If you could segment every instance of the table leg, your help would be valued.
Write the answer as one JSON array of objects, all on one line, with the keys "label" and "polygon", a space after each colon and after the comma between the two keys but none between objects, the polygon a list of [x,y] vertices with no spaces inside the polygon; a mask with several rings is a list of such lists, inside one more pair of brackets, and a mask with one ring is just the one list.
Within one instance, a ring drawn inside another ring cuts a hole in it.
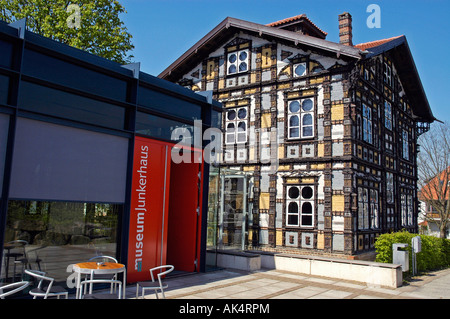
[{"label": "table leg", "polygon": [[81,299],[81,287],[80,289],[81,281],[81,274],[82,273],[78,272],[76,284],[76,299]]}]

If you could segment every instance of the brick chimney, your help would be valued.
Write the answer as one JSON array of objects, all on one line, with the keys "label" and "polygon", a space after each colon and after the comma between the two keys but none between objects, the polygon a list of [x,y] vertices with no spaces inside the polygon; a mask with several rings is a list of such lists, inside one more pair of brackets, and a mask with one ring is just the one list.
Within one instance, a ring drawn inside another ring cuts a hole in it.
[{"label": "brick chimney", "polygon": [[338,16],[339,22],[339,36],[340,44],[348,45],[349,46],[353,46],[352,39],[352,17],[350,13],[346,12],[344,12]]}]

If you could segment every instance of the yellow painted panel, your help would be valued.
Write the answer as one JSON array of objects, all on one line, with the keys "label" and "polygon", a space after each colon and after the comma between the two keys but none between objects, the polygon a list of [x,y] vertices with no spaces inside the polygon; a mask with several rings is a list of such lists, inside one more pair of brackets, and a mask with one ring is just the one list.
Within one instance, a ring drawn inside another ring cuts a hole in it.
[{"label": "yellow painted panel", "polygon": [[284,146],[279,146],[278,149],[278,158],[284,158]]},{"label": "yellow painted panel", "polygon": [[318,235],[317,233],[317,249],[324,249],[324,235],[323,233],[319,233]]},{"label": "yellow painted panel", "polygon": [[276,233],[276,244],[277,246],[281,246],[283,245],[283,241],[282,238],[283,240],[282,232],[281,230],[277,230]]},{"label": "yellow painted panel", "polygon": [[332,210],[335,211],[344,211],[345,209],[345,204],[344,195],[333,195],[332,198]]},{"label": "yellow painted panel", "polygon": [[240,44],[239,47],[240,49],[244,49],[248,47],[249,47],[249,42],[245,42],[247,43]]},{"label": "yellow painted panel", "polygon": [[290,165],[280,165],[278,168],[279,171],[289,171],[290,169]]},{"label": "yellow painted panel", "polygon": [[290,88],[290,83],[286,83],[278,85],[278,89],[285,89]]},{"label": "yellow painted panel", "polygon": [[286,181],[287,184],[299,184],[300,182],[299,178],[287,178]]},{"label": "yellow painted panel", "polygon": [[271,127],[271,114],[269,113],[264,113],[266,114],[262,114],[261,119],[261,128],[266,128]]},{"label": "yellow painted panel", "polygon": [[260,194],[259,203],[259,209],[269,209],[270,203],[270,193],[262,193]]},{"label": "yellow painted panel", "polygon": [[214,61],[208,61],[207,64],[207,80],[211,80],[214,79],[215,75],[215,70],[214,72],[215,66],[215,65]]},{"label": "yellow painted panel", "polygon": [[263,48],[262,51],[261,59],[262,61],[262,68],[269,67],[272,65],[272,57],[271,59],[272,52],[271,48]]},{"label": "yellow painted panel", "polygon": [[295,98],[300,96],[300,94],[297,90],[297,92],[294,92],[288,93],[287,97],[290,98]]},{"label": "yellow painted panel", "polygon": [[324,145],[323,143],[319,143],[318,145],[317,154],[318,157],[323,157],[324,155]]},{"label": "yellow painted panel", "polygon": [[310,184],[314,183],[314,178],[302,178],[302,183],[305,184]]},{"label": "yellow painted panel", "polygon": [[340,120],[344,119],[344,107],[341,105],[336,105],[331,108],[331,120]]},{"label": "yellow painted panel", "polygon": [[243,100],[239,100],[238,103],[239,107],[241,105],[245,105],[249,104],[249,100],[247,99],[241,99]]},{"label": "yellow painted panel", "polygon": [[302,91],[302,96],[312,95],[316,92],[315,91],[314,89],[312,89],[308,90]]},{"label": "yellow painted panel", "polygon": [[244,166],[243,169],[245,171],[254,171],[255,170],[255,166]]},{"label": "yellow painted panel", "polygon": [[320,77],[316,78],[311,78],[310,80],[310,84],[318,84],[323,82],[324,81],[324,77]]},{"label": "yellow painted panel", "polygon": [[219,80],[219,89],[223,89],[225,86],[225,82],[222,78],[222,80]]}]

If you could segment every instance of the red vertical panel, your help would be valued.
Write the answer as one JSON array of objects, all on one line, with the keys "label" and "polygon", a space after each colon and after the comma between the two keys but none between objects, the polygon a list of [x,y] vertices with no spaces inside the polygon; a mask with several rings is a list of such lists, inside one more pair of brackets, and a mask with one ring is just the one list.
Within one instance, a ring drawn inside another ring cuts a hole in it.
[{"label": "red vertical panel", "polygon": [[170,189],[171,187],[169,214],[168,243],[167,262],[175,267],[176,270],[191,272],[195,271],[195,266],[197,239],[197,227],[198,190],[199,180],[198,176],[199,170],[199,163],[186,163],[182,162],[178,164],[171,162],[171,178]]},{"label": "red vertical panel", "polygon": [[167,237],[167,226],[169,190],[170,162],[169,152],[171,148],[168,144],[140,137],[136,137],[135,141],[132,186],[130,217],[127,278],[129,282],[135,282],[141,280],[146,280],[150,278],[149,269],[156,266],[166,263]]}]

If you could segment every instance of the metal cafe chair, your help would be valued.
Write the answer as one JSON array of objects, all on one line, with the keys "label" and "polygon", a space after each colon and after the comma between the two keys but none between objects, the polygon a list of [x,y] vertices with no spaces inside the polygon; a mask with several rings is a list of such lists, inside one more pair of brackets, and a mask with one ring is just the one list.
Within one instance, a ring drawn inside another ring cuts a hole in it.
[{"label": "metal cafe chair", "polygon": [[[25,272],[28,275],[39,281],[37,287],[30,290],[29,293],[35,299],[38,297],[43,297],[45,300],[49,297],[56,297],[59,299],[60,296],[65,296],[68,300],[68,291],[62,287],[53,285],[55,279],[50,277],[45,276],[45,272],[34,270],[30,270],[26,269]],[[44,285],[47,281],[48,285]]]},{"label": "metal cafe chair", "polygon": [[[141,287],[142,291],[142,298],[144,298],[145,290],[153,290],[155,294],[157,299],[159,300],[158,291],[160,291],[164,300],[165,298],[164,289],[168,288],[168,284],[163,284],[162,279],[163,277],[174,270],[174,266],[170,265],[164,265],[156,267],[150,269],[150,273],[152,281],[146,281],[138,282],[136,288],[136,298],[138,298],[139,290]],[[154,272],[164,270],[164,271],[157,273],[157,277],[158,281],[155,281]]]},{"label": "metal cafe chair", "polygon": [[[109,261],[110,262],[118,263],[118,260],[115,258],[110,256],[100,255],[98,256],[96,256],[89,259],[88,262],[96,261],[101,262]],[[106,274],[97,274],[95,279],[115,280],[117,280],[117,274],[110,275]],[[111,294],[117,287],[112,282],[111,284]],[[88,274],[87,279],[89,279],[89,275]],[[85,289],[87,287],[86,285]]]},{"label": "metal cafe chair", "polygon": [[[87,279],[82,282],[80,288],[81,294],[80,298],[83,299],[121,299],[122,289],[122,281],[114,279],[110,279],[94,278],[101,275],[94,275],[93,270],[90,275],[90,279]],[[109,282],[113,286],[119,286],[117,297],[110,289],[110,293],[100,293],[102,292],[93,293],[93,285],[98,284],[108,284]],[[89,284],[89,293],[86,293],[87,287]],[[83,291],[85,292],[83,296]]]},{"label": "metal cafe chair", "polygon": [[27,257],[25,248],[28,244],[28,242],[24,240],[15,240],[9,242],[4,246],[8,247],[8,252],[5,254],[6,258],[5,260],[6,264],[6,277],[10,276],[9,275],[9,262],[10,258],[14,258],[14,267],[13,271],[14,273],[12,279],[13,283],[15,281],[16,273],[16,266],[18,263],[18,259],[21,258],[25,258]]},{"label": "metal cafe chair", "polygon": [[5,297],[14,294],[23,290],[30,285],[30,282],[26,281],[19,281],[21,282],[9,283],[11,284],[0,285],[0,299],[5,299]]}]

